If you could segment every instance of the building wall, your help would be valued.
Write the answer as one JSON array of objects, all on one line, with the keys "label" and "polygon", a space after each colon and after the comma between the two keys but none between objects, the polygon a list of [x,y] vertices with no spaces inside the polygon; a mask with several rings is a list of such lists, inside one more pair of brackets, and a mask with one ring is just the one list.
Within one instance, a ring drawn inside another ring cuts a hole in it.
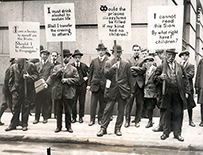
[{"label": "building wall", "polygon": [[[60,47],[58,42],[52,43],[54,42],[47,43],[45,39],[44,18],[44,4],[63,3],[75,3],[76,27],[76,42],[64,42],[63,45],[64,48],[68,48],[72,52],[78,48],[84,55],[82,61],[89,65],[90,61],[98,55],[95,49],[97,47],[98,43],[103,42],[110,50],[113,45],[113,41],[98,40],[97,19],[96,0],[55,0],[49,1],[37,0],[33,1],[4,2],[0,3],[0,84],[3,84],[4,73],[9,64],[9,47],[8,26],[8,22],[13,21],[40,22],[40,44],[46,48],[51,51],[59,51]],[[190,58],[192,62],[195,62],[196,36],[196,0],[186,0],[188,1],[180,0],[131,0],[132,6],[132,41],[117,41],[117,43],[121,45],[124,50],[123,55],[124,59],[128,58],[131,54],[131,48],[133,44],[138,44],[145,49],[147,46],[147,13],[148,15],[147,7],[157,5],[185,5],[185,13],[186,17],[183,32],[183,37],[187,44],[187,47],[190,51],[192,53]],[[89,113],[90,95],[90,91],[87,94],[87,101],[86,112]],[[202,45],[202,39],[198,38],[198,42]]]}]

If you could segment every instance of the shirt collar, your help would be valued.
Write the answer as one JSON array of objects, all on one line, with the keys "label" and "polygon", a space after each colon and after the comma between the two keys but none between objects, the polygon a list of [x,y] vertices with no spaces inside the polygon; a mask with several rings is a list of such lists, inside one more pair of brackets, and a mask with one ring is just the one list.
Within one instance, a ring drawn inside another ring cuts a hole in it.
[{"label": "shirt collar", "polygon": [[104,60],[105,56],[104,54],[104,56],[101,57],[100,55],[99,58],[102,62]]}]

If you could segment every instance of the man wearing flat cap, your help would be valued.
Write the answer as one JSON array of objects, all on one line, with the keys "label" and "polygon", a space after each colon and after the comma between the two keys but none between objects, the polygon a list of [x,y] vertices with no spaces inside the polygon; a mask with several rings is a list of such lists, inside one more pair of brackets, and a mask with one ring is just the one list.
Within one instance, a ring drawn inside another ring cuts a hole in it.
[{"label": "man wearing flat cap", "polygon": [[[178,139],[180,141],[184,141],[184,139],[181,135],[183,118],[183,112],[187,107],[187,99],[190,93],[190,87],[188,78],[183,66],[176,62],[175,59],[177,52],[173,49],[167,49],[166,52],[166,63],[164,63],[158,66],[155,72],[154,79],[156,84],[163,84],[164,79],[165,81],[165,91],[163,95],[162,94],[162,99],[160,105],[160,107],[163,112],[164,123],[163,128],[163,134],[160,138],[164,140],[169,137],[169,135],[171,131],[171,122],[172,120],[174,138]],[[162,89],[163,93],[164,89]]]},{"label": "man wearing flat cap", "polygon": [[89,126],[91,126],[95,124],[95,118],[97,106],[98,101],[99,103],[98,122],[98,124],[101,124],[101,121],[103,113],[105,107],[104,96],[104,91],[106,80],[104,74],[104,68],[105,62],[109,59],[105,56],[106,48],[103,43],[100,43],[96,49],[99,55],[99,56],[91,61],[90,66],[89,76],[88,80],[88,84],[87,88],[89,91],[90,89],[92,93],[91,97],[90,116],[90,121]]},{"label": "man wearing flat cap", "polygon": [[81,59],[83,55],[79,50],[75,50],[72,56],[75,60],[71,65],[77,68],[77,69],[79,76],[79,80],[76,85],[76,94],[74,100],[73,106],[72,109],[72,123],[74,123],[78,120],[76,120],[77,116],[77,100],[79,103],[79,123],[83,123],[84,112],[85,108],[86,90],[88,77],[89,69],[89,68],[85,63],[81,62]]},{"label": "man wearing flat cap", "polygon": [[190,92],[191,92],[188,98],[187,99],[187,105],[189,120],[189,125],[193,127],[195,127],[195,125],[192,119],[193,112],[193,108],[196,106],[196,102],[195,104],[193,93],[194,95],[193,80],[195,72],[195,66],[193,64],[189,63],[189,55],[190,55],[189,51],[185,50],[186,51],[182,51],[179,55],[179,56],[182,60],[181,64],[182,64],[184,69],[185,69],[189,82],[190,86]]},{"label": "man wearing flat cap", "polygon": [[57,126],[55,132],[56,133],[61,131],[62,129],[62,120],[63,108],[64,106],[65,114],[65,128],[66,128],[68,132],[72,133],[73,131],[71,127],[71,112],[74,99],[76,90],[75,87],[79,80],[79,76],[76,68],[69,63],[71,58],[72,53],[67,49],[64,49],[63,52],[63,66],[60,64],[55,66],[48,82],[53,81],[52,94],[52,98],[57,106]]},{"label": "man wearing flat cap", "polygon": [[[35,110],[35,119],[33,123],[33,124],[37,124],[39,122],[40,118],[40,114],[42,113],[43,119],[43,123],[47,123],[50,116],[51,100],[51,87],[49,87],[45,84],[47,88],[43,90],[36,94],[36,98],[35,105],[36,105]],[[48,59],[50,52],[47,50],[42,50],[40,51],[40,55],[41,59],[40,62],[36,63],[35,65],[39,74],[39,79],[44,79],[45,82],[47,82],[48,78],[51,74],[54,66]]]},{"label": "man wearing flat cap", "polygon": [[107,80],[107,82],[105,90],[105,98],[107,99],[107,103],[104,112],[101,122],[101,128],[99,132],[98,131],[97,136],[102,136],[107,133],[107,128],[110,122],[115,103],[118,102],[118,113],[116,122],[114,130],[114,133],[118,136],[122,136],[121,129],[123,123],[124,115],[124,111],[127,100],[134,92],[133,87],[133,81],[129,64],[125,61],[121,59],[122,49],[120,45],[114,45],[112,51],[113,56],[114,54],[114,58],[112,60],[108,60],[105,65],[105,67],[104,74]]}]

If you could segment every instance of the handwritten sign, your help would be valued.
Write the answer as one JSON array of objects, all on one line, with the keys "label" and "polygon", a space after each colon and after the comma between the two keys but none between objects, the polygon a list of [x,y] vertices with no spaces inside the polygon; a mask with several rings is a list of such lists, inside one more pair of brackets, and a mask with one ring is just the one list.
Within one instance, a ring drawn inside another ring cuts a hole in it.
[{"label": "handwritten sign", "polygon": [[74,41],[76,40],[75,29],[75,18],[74,7],[74,3],[64,3],[59,4],[45,4],[44,6],[45,24],[46,34],[46,38],[47,42],[69,41]]},{"label": "handwritten sign", "polygon": [[129,0],[97,0],[98,24],[99,39],[102,40],[130,40],[131,38],[131,1]]},{"label": "handwritten sign", "polygon": [[40,43],[39,34],[40,36],[39,27],[39,23],[37,22],[9,22],[9,40],[10,54],[10,58],[39,58],[39,54],[40,48],[39,49]]},{"label": "handwritten sign", "polygon": [[183,6],[149,6],[148,9],[148,48],[151,49],[165,49],[169,48],[182,49],[182,37],[183,17]]}]

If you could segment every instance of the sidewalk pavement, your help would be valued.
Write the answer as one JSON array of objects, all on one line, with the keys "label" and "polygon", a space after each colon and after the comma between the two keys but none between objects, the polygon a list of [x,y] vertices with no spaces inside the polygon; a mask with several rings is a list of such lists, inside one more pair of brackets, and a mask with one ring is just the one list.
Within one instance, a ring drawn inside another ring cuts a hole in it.
[{"label": "sidewalk pavement", "polygon": [[185,140],[183,143],[173,138],[173,133],[165,140],[161,140],[160,137],[162,134],[162,132],[153,132],[151,128],[158,126],[159,121],[158,117],[153,118],[154,125],[150,128],[144,128],[148,121],[148,119],[142,119],[139,128],[135,128],[134,123],[131,123],[130,127],[126,128],[123,125],[121,129],[122,136],[116,136],[114,133],[114,127],[116,119],[116,116],[113,117],[113,121],[111,121],[107,130],[107,134],[102,137],[95,136],[100,129],[97,120],[93,126],[88,126],[90,115],[85,115],[84,119],[84,123],[80,124],[79,122],[72,124],[73,133],[68,133],[64,127],[64,119],[63,122],[63,128],[61,132],[57,133],[54,132],[56,125],[56,119],[49,119],[47,124],[43,124],[42,120],[37,124],[33,124],[34,118],[34,113],[29,118],[29,122],[28,131],[22,131],[22,127],[18,127],[17,130],[14,130],[7,132],[5,130],[8,126],[12,115],[8,112],[3,114],[2,121],[6,124],[0,127],[0,141],[16,141],[46,143],[76,143],[95,144],[99,144],[111,146],[118,146],[150,148],[171,149],[179,150],[184,151],[203,151],[203,127],[199,127],[200,119],[200,107],[198,104],[193,111],[193,119],[196,127],[189,126],[188,119],[188,115],[187,111],[184,111],[184,118],[182,134]]}]

